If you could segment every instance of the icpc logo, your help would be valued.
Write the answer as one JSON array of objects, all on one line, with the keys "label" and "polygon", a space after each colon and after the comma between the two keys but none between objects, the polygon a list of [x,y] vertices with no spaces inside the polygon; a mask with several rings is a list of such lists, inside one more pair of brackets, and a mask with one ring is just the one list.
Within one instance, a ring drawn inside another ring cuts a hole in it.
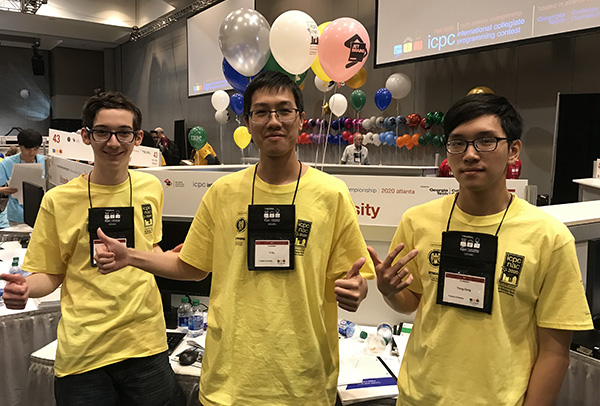
[{"label": "icpc logo", "polygon": [[406,37],[402,44],[394,45],[394,55],[397,57],[403,54],[410,53],[414,51],[421,51],[423,48],[423,42],[420,38],[416,40],[411,37]]}]

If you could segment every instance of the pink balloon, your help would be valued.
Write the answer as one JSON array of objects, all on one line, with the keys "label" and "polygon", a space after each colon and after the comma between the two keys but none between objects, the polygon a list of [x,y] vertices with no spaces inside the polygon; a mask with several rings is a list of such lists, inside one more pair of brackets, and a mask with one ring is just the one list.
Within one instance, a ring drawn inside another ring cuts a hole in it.
[{"label": "pink balloon", "polygon": [[344,17],[335,20],[328,24],[323,31],[319,40],[318,55],[323,70],[334,82],[344,82],[352,77],[361,69],[365,62],[370,51],[370,41],[368,33],[364,26],[355,19]]}]

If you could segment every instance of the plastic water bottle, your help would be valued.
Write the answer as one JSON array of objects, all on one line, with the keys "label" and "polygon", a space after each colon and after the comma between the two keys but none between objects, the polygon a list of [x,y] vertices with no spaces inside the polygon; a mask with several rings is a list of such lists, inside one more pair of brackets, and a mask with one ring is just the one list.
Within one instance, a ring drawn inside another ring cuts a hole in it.
[{"label": "plastic water bottle", "polygon": [[13,257],[12,265],[8,272],[11,274],[19,274],[23,276],[24,277],[31,275],[31,272],[23,271],[19,266],[19,257]]},{"label": "plastic water bottle", "polygon": [[367,338],[367,333],[363,331],[354,323],[345,319],[343,319],[338,322],[338,331],[341,336],[348,338],[353,338],[359,340],[363,340]]},{"label": "plastic water bottle", "polygon": [[386,323],[382,323],[377,326],[377,334],[385,340],[386,344],[390,342],[391,342],[392,337],[393,333],[392,327],[388,324]]},{"label": "plastic water bottle", "polygon": [[191,337],[197,337],[201,335],[204,331],[204,327],[203,312],[199,304],[199,300],[194,298],[193,304],[191,320],[188,327],[188,331],[189,331],[188,335]]},{"label": "plastic water bottle", "polygon": [[183,332],[187,332],[188,330],[190,319],[192,315],[192,307],[189,302],[189,298],[184,295],[181,299],[181,304],[177,310],[178,324],[178,330]]}]

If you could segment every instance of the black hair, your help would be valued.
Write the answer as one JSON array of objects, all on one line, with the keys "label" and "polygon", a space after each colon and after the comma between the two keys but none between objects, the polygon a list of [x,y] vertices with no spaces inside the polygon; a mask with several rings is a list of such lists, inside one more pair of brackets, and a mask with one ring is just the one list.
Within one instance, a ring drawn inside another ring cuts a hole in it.
[{"label": "black hair", "polygon": [[155,143],[150,131],[144,130],[143,131],[143,136],[141,144],[141,146],[152,147],[156,148],[156,143]]},{"label": "black hair", "polygon": [[142,122],[142,114],[138,107],[133,104],[125,95],[120,92],[114,91],[107,91],[98,93],[91,97],[84,106],[82,114],[82,123],[84,127],[92,128],[96,116],[99,110],[104,109],[118,109],[127,110],[133,113],[133,128],[135,131],[140,130]]},{"label": "black hair", "polygon": [[301,114],[304,110],[303,99],[302,94],[297,84],[287,75],[283,73],[275,71],[264,71],[257,75],[248,85],[244,93],[244,116],[248,118],[252,101],[252,97],[255,92],[261,89],[265,89],[275,91],[290,90],[293,94],[296,106]]},{"label": "black hair", "polygon": [[17,138],[18,145],[22,146],[26,148],[36,148],[42,146],[42,135],[38,131],[31,129],[23,129],[18,133]]},{"label": "black hair", "polygon": [[444,131],[447,137],[457,127],[465,123],[485,115],[492,115],[498,117],[502,128],[507,138],[509,143],[513,141],[521,138],[523,124],[521,116],[506,98],[499,95],[485,94],[474,94],[463,97],[454,104],[448,111],[444,117]]}]

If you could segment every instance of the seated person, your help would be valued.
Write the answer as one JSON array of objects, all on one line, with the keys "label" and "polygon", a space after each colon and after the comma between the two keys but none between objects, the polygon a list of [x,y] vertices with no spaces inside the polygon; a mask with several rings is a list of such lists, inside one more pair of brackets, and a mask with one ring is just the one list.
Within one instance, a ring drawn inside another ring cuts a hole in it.
[{"label": "seated person", "polygon": [[[13,167],[17,163],[42,163],[45,172],[45,156],[38,154],[42,141],[42,137],[40,133],[32,129],[25,129],[20,131],[17,137],[18,145],[20,152],[17,154],[6,158],[0,162],[0,185],[5,185],[0,188],[0,194],[12,195],[19,190],[14,187],[8,187],[7,184],[12,176]],[[23,214],[23,206],[14,198],[10,195],[6,209],[8,220],[11,224],[24,223]]]},{"label": "seated person", "polygon": [[193,160],[195,165],[217,165],[221,163],[211,145],[207,141],[206,144],[201,148],[195,151]]}]

